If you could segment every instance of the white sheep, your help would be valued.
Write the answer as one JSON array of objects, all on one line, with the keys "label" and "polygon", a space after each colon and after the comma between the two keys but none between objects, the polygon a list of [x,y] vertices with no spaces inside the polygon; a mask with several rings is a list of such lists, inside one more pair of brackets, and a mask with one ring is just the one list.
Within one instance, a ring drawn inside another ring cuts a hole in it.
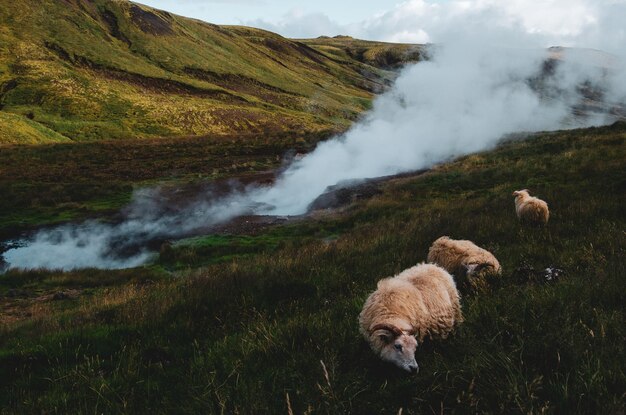
[{"label": "white sheep", "polygon": [[518,219],[523,223],[534,225],[543,225],[547,224],[549,217],[549,211],[547,203],[539,198],[530,196],[528,189],[523,189],[525,190],[514,191],[512,196],[515,196],[515,208]]},{"label": "white sheep", "polygon": [[492,253],[476,245],[472,242],[468,240],[455,240],[445,236],[443,236],[434,241],[428,252],[427,261],[439,265],[455,276],[459,279],[468,282],[472,288],[476,289],[486,285],[486,275],[501,275],[502,269],[499,262]]},{"label": "white sheep", "polygon": [[463,320],[458,293],[455,283],[451,275],[443,269],[433,264],[420,264],[403,271],[395,277],[382,279],[378,282],[377,289],[367,299],[359,316],[360,331],[370,345],[373,351],[385,361],[390,362],[407,371],[415,373],[420,369],[414,357],[417,346],[426,336],[444,338],[453,330],[454,326]]}]

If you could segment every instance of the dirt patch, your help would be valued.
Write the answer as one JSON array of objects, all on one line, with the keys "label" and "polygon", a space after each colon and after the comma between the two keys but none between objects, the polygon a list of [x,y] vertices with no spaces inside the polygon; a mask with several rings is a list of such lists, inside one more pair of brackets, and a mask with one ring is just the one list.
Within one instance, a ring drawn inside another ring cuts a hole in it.
[{"label": "dirt patch", "polygon": [[2,101],[3,101],[4,96],[9,92],[14,89],[18,86],[18,83],[16,79],[12,79],[8,81],[1,84],[0,85],[0,110],[2,109],[4,105]]},{"label": "dirt patch", "polygon": [[269,91],[281,94],[296,96],[302,96],[302,95],[292,92],[264,83],[253,78],[238,74],[222,73],[218,73],[198,68],[187,67],[184,68],[184,72],[197,79],[203,80],[223,87],[227,89],[243,92],[252,92],[252,94],[259,89],[263,89]]},{"label": "dirt patch", "polygon": [[303,54],[313,61],[324,67],[325,71],[331,73],[330,69],[325,64],[324,60],[329,59],[318,51],[303,43],[299,42],[295,42],[296,48],[299,52]]},{"label": "dirt patch", "polygon": [[0,85],[0,98],[5,94],[14,89],[17,87],[18,83],[16,79],[12,79]]},{"label": "dirt patch", "polygon": [[74,59],[73,58],[64,48],[57,44],[53,42],[45,41],[44,44],[45,47],[56,54],[60,59],[67,62],[74,63]]},{"label": "dirt patch", "polygon": [[130,47],[131,43],[129,39],[121,32],[119,28],[117,16],[109,10],[105,9],[100,13],[102,17],[109,30],[109,34],[113,37],[125,43]]},{"label": "dirt patch", "polygon": [[162,16],[146,10],[132,3],[130,10],[131,21],[141,30],[145,33],[157,36],[172,35],[174,32],[171,22],[171,16],[166,13]]},{"label": "dirt patch", "polygon": [[100,74],[107,78],[127,82],[138,86],[147,91],[171,93],[181,95],[191,95],[206,98],[217,99],[224,102],[242,104],[247,104],[248,102],[245,98],[232,94],[227,91],[215,89],[206,89],[186,84],[182,82],[146,76],[127,72],[116,69],[107,68],[105,69],[99,69]]}]

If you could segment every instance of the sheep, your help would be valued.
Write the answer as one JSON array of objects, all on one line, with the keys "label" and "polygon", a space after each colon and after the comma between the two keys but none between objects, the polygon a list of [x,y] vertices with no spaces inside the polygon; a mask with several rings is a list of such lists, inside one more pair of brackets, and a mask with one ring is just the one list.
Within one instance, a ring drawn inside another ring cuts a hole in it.
[{"label": "sheep", "polygon": [[469,284],[470,288],[475,290],[485,288],[488,275],[502,275],[502,269],[500,264],[493,254],[468,240],[457,240],[451,239],[447,236],[442,236],[432,243],[427,256],[427,261],[439,265],[459,279]]},{"label": "sheep", "polygon": [[383,360],[394,364],[402,369],[411,373],[417,373],[419,367],[415,358],[415,352],[419,342],[423,341],[425,337],[446,338],[456,325],[463,321],[458,291],[451,275],[443,269],[435,265],[422,263],[405,270],[396,276],[380,280],[377,285],[377,290],[369,295],[359,316],[360,331],[374,352]]},{"label": "sheep", "polygon": [[530,196],[528,189],[523,189],[525,190],[514,191],[512,196],[515,196],[515,208],[518,219],[523,223],[534,225],[546,225],[549,218],[549,210],[546,202],[538,198]]}]

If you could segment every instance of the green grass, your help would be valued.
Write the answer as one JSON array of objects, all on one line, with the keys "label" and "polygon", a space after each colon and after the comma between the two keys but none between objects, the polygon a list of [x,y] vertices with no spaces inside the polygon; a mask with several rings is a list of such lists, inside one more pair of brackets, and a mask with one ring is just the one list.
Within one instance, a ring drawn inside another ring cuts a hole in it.
[{"label": "green grass", "polygon": [[[0,349],[0,413],[287,413],[287,394],[294,413],[341,413],[404,414],[431,413],[623,413],[626,385],[625,334],[625,195],[626,125],[608,127],[538,134],[524,141],[504,144],[493,151],[467,156],[419,176],[390,181],[379,196],[358,202],[345,211],[247,236],[208,236],[174,244],[172,254],[180,253],[174,272],[162,263],[132,270],[10,273],[0,277],[0,289],[51,290],[57,287],[92,290],[78,299],[39,303],[3,298]],[[377,281],[425,259],[429,244],[444,233],[455,238],[468,238],[494,252],[504,268],[503,277],[484,293],[463,293],[462,304],[466,322],[446,341],[428,341],[417,350],[420,373],[411,377],[379,361],[358,334],[357,315]],[[547,228],[521,228],[514,214],[512,191],[524,187],[548,201],[552,214]],[[540,270],[551,264],[566,270],[558,282],[543,284],[523,270],[528,265]],[[8,322],[7,306],[21,304],[32,315]],[[184,249],[198,249],[185,265]],[[230,252],[235,255],[225,261],[211,262]]]},{"label": "green grass", "polygon": [[[61,2],[54,0],[24,0],[0,9],[0,112],[0,144],[52,142],[62,140],[87,141],[110,139],[277,133],[313,133],[331,129],[344,129],[365,110],[370,109],[373,92],[380,92],[395,76],[381,59],[362,59],[364,52],[384,50],[400,51],[409,46],[358,41],[359,56],[337,59],[299,41],[290,40],[265,30],[236,26],[218,26],[174,15],[126,1],[80,0]],[[400,53],[394,63],[408,62],[419,57]]]},{"label": "green grass", "polygon": [[37,145],[33,146],[16,145],[3,147],[0,153],[0,212],[0,236],[13,234],[17,231],[49,224],[114,213],[130,200],[134,188],[167,183],[181,185],[201,184],[214,179],[244,176],[274,169],[280,165],[283,156],[288,149],[303,152],[309,150],[320,140],[328,137],[333,131],[298,135],[278,134],[246,135],[244,142],[237,136],[209,136],[181,139],[142,139]]},{"label": "green grass", "polygon": [[25,117],[14,114],[0,112],[0,143],[17,144],[34,144],[56,142],[69,142],[69,139],[44,126]]},{"label": "green grass", "polygon": [[263,253],[268,254],[293,246],[299,246],[308,241],[325,241],[329,243],[337,238],[337,229],[332,225],[330,230],[317,224],[282,226],[269,230],[262,234],[248,235],[222,235],[218,234],[184,239],[176,242],[162,249],[158,263],[169,269],[180,269],[233,261]]}]

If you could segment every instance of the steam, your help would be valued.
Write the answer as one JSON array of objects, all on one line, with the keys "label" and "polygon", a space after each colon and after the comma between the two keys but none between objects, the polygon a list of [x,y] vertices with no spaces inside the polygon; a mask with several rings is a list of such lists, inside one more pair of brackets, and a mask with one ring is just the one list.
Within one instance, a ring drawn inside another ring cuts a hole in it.
[{"label": "steam", "polygon": [[[596,103],[595,113],[588,113],[578,118],[572,117],[572,109],[588,100],[579,87],[586,84],[600,94],[613,90],[613,78],[606,66],[597,66],[575,59],[556,62],[553,69],[546,69],[546,52],[541,50],[498,49],[478,51],[462,47],[437,48],[432,59],[407,68],[402,73],[391,90],[376,100],[372,112],[343,136],[321,144],[314,152],[291,166],[272,187],[252,192],[250,196],[270,207],[261,211],[266,214],[294,215],[304,213],[311,202],[329,186],[350,179],[377,177],[430,167],[434,164],[457,156],[491,148],[506,134],[523,131],[529,132],[603,124],[610,120],[606,113],[611,104],[606,102]],[[560,50],[561,56],[568,52]]]},{"label": "steam", "polygon": [[300,215],[306,213],[310,204],[330,186],[346,180],[372,178],[425,168],[461,155],[491,148],[506,134],[518,132],[529,132],[603,124],[626,112],[621,104],[626,96],[626,80],[617,57],[596,51],[563,49],[472,47],[463,42],[453,43],[431,48],[429,60],[405,68],[391,89],[377,99],[371,112],[346,133],[321,144],[310,154],[292,163],[271,186],[235,188],[224,196],[207,190],[194,199],[177,205],[166,197],[162,189],[147,189],[137,192],[118,223],[110,224],[93,221],[40,231],[5,252],[4,258],[9,267],[25,269],[40,268],[70,269],[87,267],[122,268],[141,265],[153,257],[149,246],[151,241],[175,238],[204,231],[244,214],[275,215]]},{"label": "steam", "polygon": [[85,268],[120,269],[139,266],[156,256],[149,248],[151,243],[170,238],[180,237],[204,230],[240,215],[251,212],[250,207],[243,204],[245,200],[235,192],[225,197],[219,197],[210,189],[197,198],[175,205],[171,199],[182,196],[168,189],[157,187],[137,190],[134,194],[132,203],[123,210],[121,220],[117,223],[105,223],[94,221],[88,221],[78,225],[70,224],[40,231],[30,238],[18,241],[12,241],[9,245],[17,245],[4,252],[4,260],[8,264],[7,268],[30,269],[58,269],[67,270]]}]

